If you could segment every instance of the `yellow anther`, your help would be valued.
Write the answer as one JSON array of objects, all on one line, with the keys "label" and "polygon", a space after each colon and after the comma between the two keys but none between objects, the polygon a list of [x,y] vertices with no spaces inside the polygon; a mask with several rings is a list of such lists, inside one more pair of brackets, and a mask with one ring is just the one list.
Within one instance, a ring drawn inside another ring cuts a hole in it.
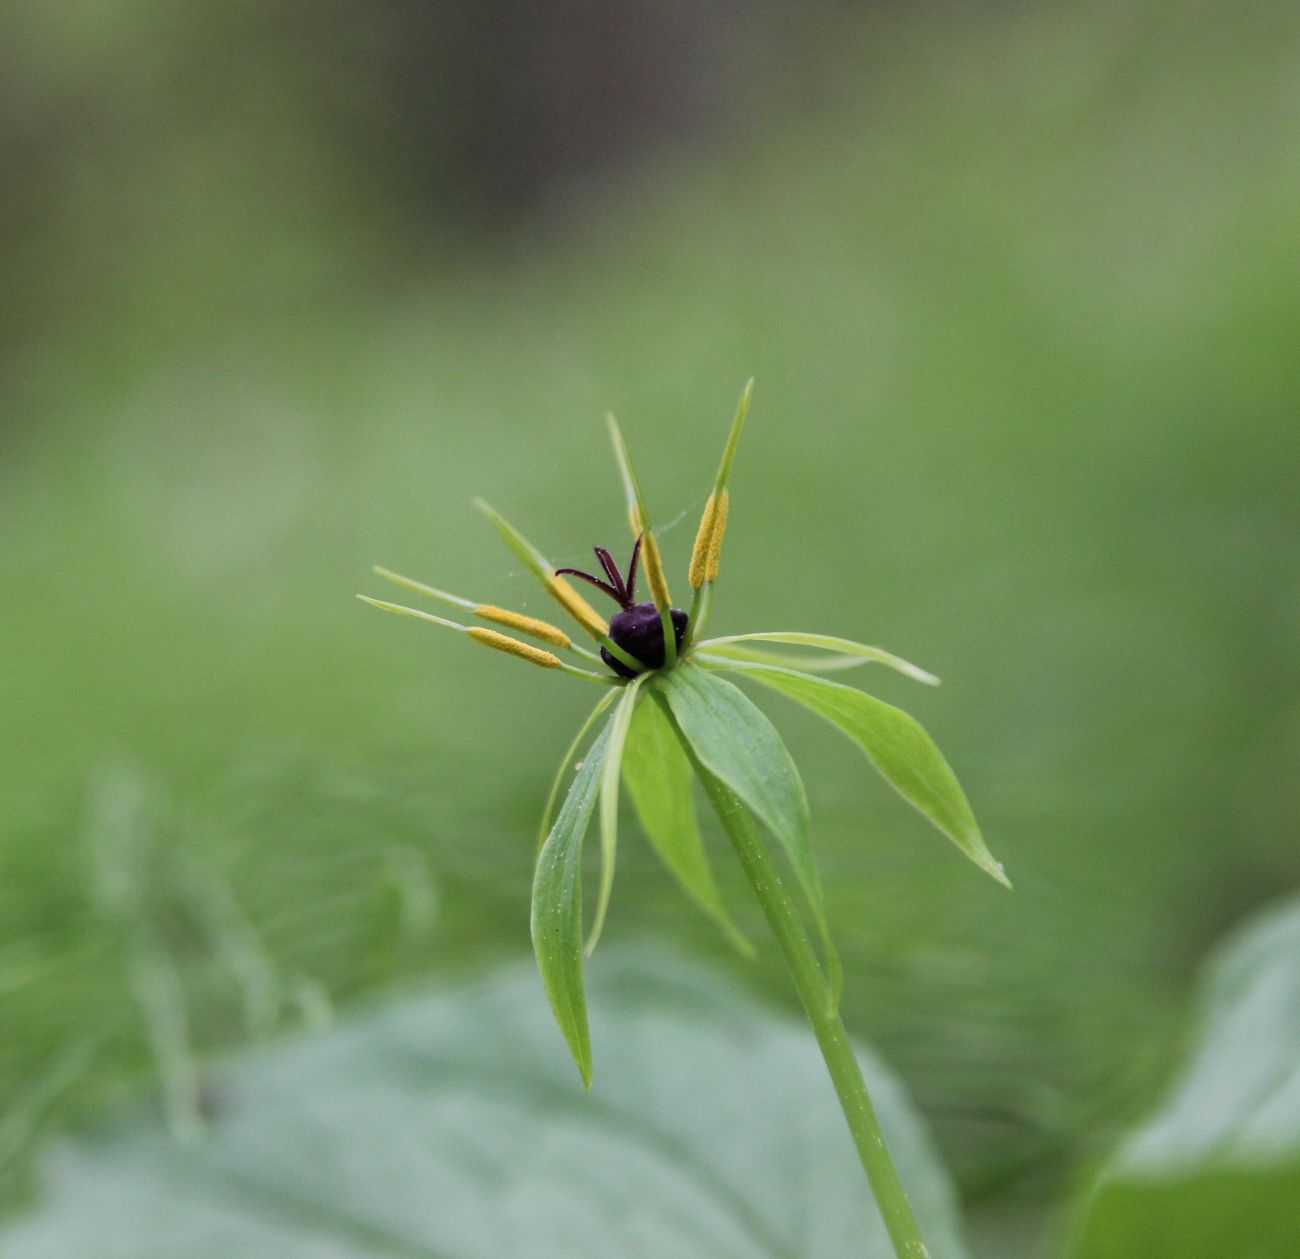
[{"label": "yellow anther", "polygon": [[584,598],[565,580],[552,574],[543,575],[543,580],[552,596],[595,638],[600,639],[608,634],[608,624]]},{"label": "yellow anther", "polygon": [[563,667],[563,662],[554,654],[495,631],[479,627],[470,627],[467,632],[471,638],[484,645],[520,658],[545,668],[556,668]]},{"label": "yellow anther", "polygon": [[703,513],[692,552],[689,569],[689,580],[692,587],[696,590],[707,581],[715,580],[718,573],[722,539],[726,524],[729,505],[729,492],[724,489],[720,496],[710,495]]},{"label": "yellow anther", "polygon": [[671,607],[671,599],[656,538],[652,533],[646,533],[642,539],[641,561],[646,573],[648,584],[655,602],[661,609]]},{"label": "yellow anther", "polygon": [[717,580],[720,564],[720,557],[729,511],[729,490],[724,489],[718,501],[709,547],[706,574],[707,581]]},{"label": "yellow anther", "polygon": [[568,647],[571,643],[569,636],[562,630],[542,620],[491,605],[479,605],[474,608],[475,614],[482,618],[508,627],[530,636],[559,647]]}]

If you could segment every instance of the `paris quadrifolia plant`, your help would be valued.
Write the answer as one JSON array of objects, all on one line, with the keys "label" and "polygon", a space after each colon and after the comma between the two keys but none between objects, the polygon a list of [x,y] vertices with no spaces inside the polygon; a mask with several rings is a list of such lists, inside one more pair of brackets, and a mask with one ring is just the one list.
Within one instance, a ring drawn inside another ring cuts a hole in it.
[{"label": "paris quadrifolia plant", "polygon": [[[525,662],[582,680],[605,691],[565,752],[541,818],[532,894],[531,927],[534,949],[549,1002],[587,1088],[591,1080],[591,1053],[582,968],[602,932],[614,880],[621,787],[626,787],[648,839],[685,891],[743,953],[753,951],[725,909],[709,865],[694,809],[693,784],[698,782],[725,832],[784,956],[828,1068],[877,1203],[899,1256],[927,1255],[909,1203],[888,1151],[838,1010],[842,977],[811,839],[808,801],[798,770],[774,726],[731,677],[779,692],[823,717],[859,746],[876,770],[983,870],[1005,885],[1006,875],[986,847],[966,798],[943,755],[916,720],[900,709],[826,676],[874,662],[921,683],[936,684],[935,676],[880,648],[809,631],[767,631],[705,638],[728,523],[732,469],[753,389],[750,381],[741,397],[697,533],[687,572],[689,611],[674,606],[653,522],[619,425],[607,418],[632,532],[630,559],[623,571],[609,550],[595,546],[597,572],[557,567],[486,502],[477,503],[514,553],[591,642],[587,647],[550,622],[453,595],[378,567],[380,577],[491,625],[474,625],[362,595],[372,606],[435,623]],[[583,924],[582,850],[592,813],[597,813],[602,867],[589,927]],[[607,620],[569,579],[591,586],[618,606]],[[798,896],[788,889],[773,850],[781,851]],[[643,573],[650,598],[638,602],[637,583]]]}]

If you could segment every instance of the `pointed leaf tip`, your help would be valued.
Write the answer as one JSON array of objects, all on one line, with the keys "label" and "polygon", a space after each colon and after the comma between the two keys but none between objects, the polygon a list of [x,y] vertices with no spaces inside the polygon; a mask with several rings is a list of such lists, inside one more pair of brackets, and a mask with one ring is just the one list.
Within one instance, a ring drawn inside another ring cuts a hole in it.
[{"label": "pointed leaf tip", "polygon": [[981,869],[1003,885],[1011,887],[1004,870],[988,849],[968,801],[950,766],[928,733],[910,714],[863,692],[823,678],[768,665],[733,662],[724,667],[780,691],[830,722],[858,744],[886,781],[945,834]]},{"label": "pointed leaf tip", "polygon": [[587,1089],[591,1080],[591,1050],[583,981],[582,846],[596,801],[611,730],[608,722],[593,742],[575,776],[559,814],[537,858],[532,891],[531,934],[537,963],[552,1010]]}]

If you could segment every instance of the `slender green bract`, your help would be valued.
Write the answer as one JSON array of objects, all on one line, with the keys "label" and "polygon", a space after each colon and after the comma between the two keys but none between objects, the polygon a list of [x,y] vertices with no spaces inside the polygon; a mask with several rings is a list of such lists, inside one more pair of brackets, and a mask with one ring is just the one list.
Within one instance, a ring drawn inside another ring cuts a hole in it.
[{"label": "slender green bract", "polygon": [[601,773],[599,803],[599,816],[602,858],[602,871],[596,911],[586,949],[589,956],[594,950],[603,928],[612,892],[616,862],[620,769],[629,728],[646,675],[642,674],[633,680],[623,689],[613,716],[608,727],[608,741]]},{"label": "slender green bract", "polygon": [[537,836],[537,850],[540,851],[550,833],[556,802],[582,743],[594,724],[621,692],[612,690],[602,696],[574,737],[555,775],[543,809]]},{"label": "slender green bract", "polygon": [[578,1066],[585,1087],[591,1087],[591,1053],[582,974],[583,934],[581,873],[583,840],[594,808],[609,744],[610,728],[607,723],[595,739],[581,765],[555,823],[536,861],[532,894],[531,931],[534,950],[544,986],[558,1024]]},{"label": "slender green bract", "polygon": [[697,821],[693,796],[694,772],[667,715],[652,696],[647,696],[636,708],[623,751],[623,775],[642,827],[656,851],[689,896],[718,923],[740,952],[752,956],[753,946],[739,931],[725,907],[710,867]]},{"label": "slender green bract", "polygon": [[783,845],[810,906],[823,944],[832,1007],[838,1004],[842,971],[829,929],[824,894],[811,843],[809,807],[803,783],[785,745],[767,717],[735,685],[689,662],[655,680],[654,686],[666,697],[678,728],[700,762],[734,791]]},{"label": "slender green bract", "polygon": [[826,679],[765,665],[732,663],[725,667],[786,694],[839,728],[860,746],[885,779],[955,843],[974,863],[1005,886],[1011,886],[1001,864],[989,852],[965,795],[947,761],[923,727],[906,712],[862,692]]},{"label": "slender green bract", "polygon": [[[937,685],[939,680],[936,676],[900,657],[882,649],[842,638],[812,633],[779,631],[749,633],[712,639],[698,643],[698,650],[706,656],[719,656],[812,671],[847,668],[862,663],[880,663],[915,680],[931,685]],[[829,655],[809,658],[809,664],[797,657],[784,658],[778,653],[750,646],[754,642],[800,646],[820,649]]]}]

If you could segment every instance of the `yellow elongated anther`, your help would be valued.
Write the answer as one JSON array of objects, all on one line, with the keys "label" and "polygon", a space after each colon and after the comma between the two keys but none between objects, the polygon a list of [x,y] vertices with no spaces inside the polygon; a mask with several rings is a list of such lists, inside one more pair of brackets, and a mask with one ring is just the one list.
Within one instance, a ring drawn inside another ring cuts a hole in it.
[{"label": "yellow elongated anther", "polygon": [[479,605],[474,607],[474,613],[481,618],[510,628],[556,646],[567,647],[571,645],[571,639],[564,631],[545,621],[518,613],[492,605]]},{"label": "yellow elongated anther", "polygon": [[723,489],[720,495],[711,494],[706,504],[697,533],[689,565],[689,580],[692,587],[697,590],[707,581],[716,581],[719,568],[721,547],[726,525],[729,506],[729,490]]},{"label": "yellow elongated anther", "polygon": [[672,606],[667,582],[657,541],[653,533],[647,532],[642,536],[641,560],[654,601],[659,608],[667,608]]},{"label": "yellow elongated anther", "polygon": [[596,640],[606,640],[608,633],[608,622],[568,583],[554,574],[549,560],[484,500],[475,498],[474,505],[487,516],[511,550],[526,566],[557,602]]},{"label": "yellow elongated anther", "polygon": [[493,630],[480,627],[470,627],[467,632],[470,637],[481,644],[525,660],[545,668],[563,668],[563,662],[554,654]]},{"label": "yellow elongated anther", "polygon": [[589,634],[598,639],[605,637],[608,633],[608,622],[565,580],[552,574],[547,574],[542,577],[548,591]]}]

